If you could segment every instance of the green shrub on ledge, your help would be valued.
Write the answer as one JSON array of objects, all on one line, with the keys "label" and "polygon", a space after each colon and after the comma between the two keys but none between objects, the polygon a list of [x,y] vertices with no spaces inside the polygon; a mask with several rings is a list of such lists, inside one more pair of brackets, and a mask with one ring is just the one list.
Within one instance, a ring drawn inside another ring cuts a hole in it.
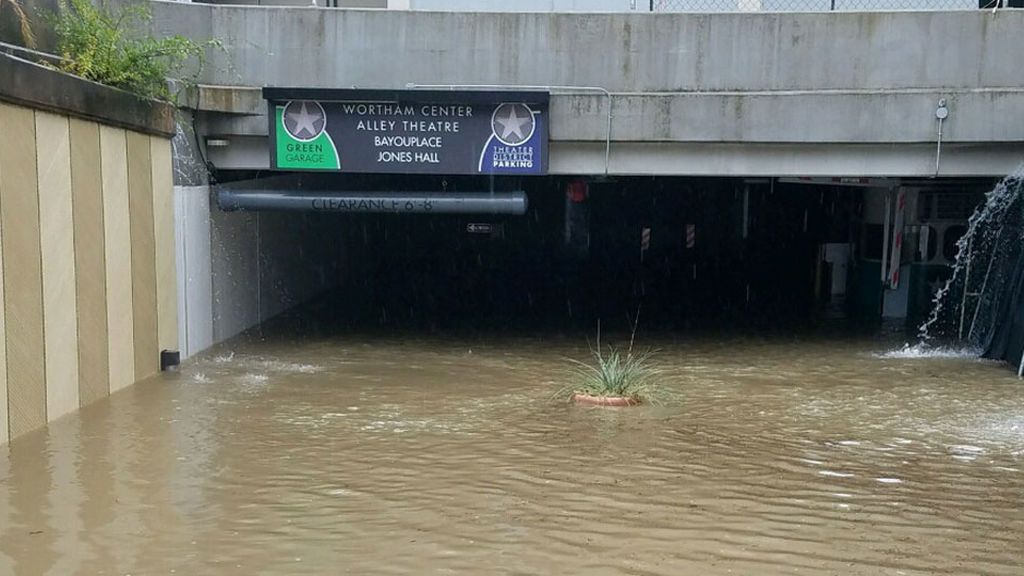
[{"label": "green shrub on ledge", "polygon": [[[58,42],[58,51],[61,61],[57,66],[63,71],[107,85],[129,91],[143,97],[169,100],[173,99],[166,79],[173,77],[187,81],[197,76],[204,62],[205,48],[213,42],[197,43],[183,35],[157,39],[149,36],[136,36],[152,16],[149,9],[141,4],[127,6],[114,13],[95,6],[88,0],[62,0],[60,10],[52,19]],[[191,62],[194,66],[194,73],[185,77],[181,76]]]}]

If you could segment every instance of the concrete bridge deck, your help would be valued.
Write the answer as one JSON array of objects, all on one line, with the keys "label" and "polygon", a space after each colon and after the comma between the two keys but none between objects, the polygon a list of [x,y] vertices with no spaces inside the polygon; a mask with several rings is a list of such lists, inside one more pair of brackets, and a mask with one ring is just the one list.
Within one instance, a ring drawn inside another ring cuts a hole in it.
[{"label": "concrete bridge deck", "polygon": [[[1000,123],[997,118],[1018,118],[1024,108],[1024,88],[956,90],[729,92],[638,94],[611,94],[612,124],[607,172],[617,174],[740,176],[833,175],[894,176],[999,176],[1009,172],[1024,159],[1024,127],[1018,119]],[[203,113],[202,132],[230,145],[209,150],[211,161],[221,169],[262,169],[268,166],[266,106],[257,87],[201,86],[193,100]],[[554,94],[551,103],[551,174],[605,173],[608,98],[599,94]],[[942,153],[936,170],[938,125],[935,114],[939,99],[945,99],[951,115],[944,124]]]},{"label": "concrete bridge deck", "polygon": [[221,168],[266,168],[266,110],[256,88],[264,86],[402,88],[412,85],[558,86],[551,103],[551,173],[604,173],[609,104],[613,116],[608,172],[625,174],[935,176],[939,133],[936,108],[945,99],[950,115],[943,125],[939,176],[991,176],[1009,173],[1024,157],[1024,81],[1017,58],[1023,43],[1024,11],[720,14],[602,14],[460,13],[246,7],[154,2],[154,32],[220,39],[225,49],[210,51],[199,99],[202,134],[228,139],[230,145],[211,151],[210,159]]}]

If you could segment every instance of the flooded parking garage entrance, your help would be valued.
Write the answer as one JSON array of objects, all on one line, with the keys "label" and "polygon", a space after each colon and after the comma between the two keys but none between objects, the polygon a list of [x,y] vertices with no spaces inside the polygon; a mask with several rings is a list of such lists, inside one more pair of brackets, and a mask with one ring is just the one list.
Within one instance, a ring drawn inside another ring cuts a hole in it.
[{"label": "flooded parking garage entrance", "polygon": [[[199,302],[199,323],[213,321],[200,350],[313,298],[333,309],[318,319],[382,328],[471,329],[509,328],[595,330],[599,320],[610,331],[630,327],[641,310],[644,329],[683,330],[701,326],[762,326],[770,329],[834,320],[913,331],[928,315],[933,297],[948,276],[968,218],[994,180],[982,178],[772,177],[703,177],[609,174],[611,139],[604,142],[604,174],[564,172],[573,165],[564,149],[558,175],[549,174],[549,93],[541,91],[267,89],[270,171],[219,169],[210,216],[211,242],[212,302]],[[193,325],[188,288],[183,286],[186,336]],[[233,150],[230,139],[206,139]]]},{"label": "flooded parking garage entrance", "polygon": [[[496,192],[521,190],[530,198],[527,213],[499,217],[257,212],[262,243],[299,223],[324,237],[318,252],[297,234],[306,257],[338,257],[313,268],[338,280],[331,290],[187,361],[181,368],[119,393],[17,441],[0,458],[0,571],[8,573],[292,573],[707,574],[1017,574],[1024,549],[1024,516],[1018,502],[1024,483],[1024,403],[1017,378],[1002,365],[953,348],[903,348],[908,337],[876,330],[884,302],[876,301],[874,316],[857,315],[855,290],[832,291],[839,268],[825,259],[828,245],[870,236],[871,201],[862,188],[777,181],[627,178],[602,180],[546,179],[494,183]],[[673,401],[624,409],[582,408],[554,396],[570,377],[568,359],[585,359],[600,318],[606,342],[625,342],[635,309],[640,308],[640,343],[655,350]],[[486,179],[418,181],[468,191],[491,185]],[[852,286],[866,255],[849,257],[845,286]],[[264,259],[262,275],[288,265]],[[302,189],[340,183],[312,179]]]},{"label": "flooded parking garage entrance", "polygon": [[[1019,508],[1024,417],[1019,381],[1002,365],[958,348],[904,346],[947,271],[968,216],[991,181],[941,180],[423,174],[263,174],[222,171],[211,221],[213,331],[225,341],[192,357],[180,368],[114,395],[14,442],[0,458],[0,573],[222,573],[783,574],[1016,574],[1024,548],[1024,517]],[[625,343],[636,324],[638,345],[653,350],[672,400],[619,410],[572,406],[556,394],[571,379],[569,359],[585,360],[601,326],[603,343]],[[290,161],[324,161],[323,120],[300,104],[294,122],[280,121],[304,140]],[[509,211],[434,211],[443,196],[454,202],[512,200]],[[286,200],[306,199],[308,210],[242,206],[243,198],[278,193]],[[526,162],[526,155],[495,149],[491,162]]]},{"label": "flooded parking garage entrance", "polygon": [[259,260],[247,267],[263,275],[255,282],[241,282],[235,274],[223,274],[222,295],[261,285],[271,301],[296,279],[315,269],[321,290],[314,296],[333,311],[318,317],[335,323],[383,328],[480,329],[596,330],[599,321],[610,330],[628,329],[639,308],[645,330],[740,327],[778,328],[840,322],[849,328],[887,326],[912,334],[930,311],[934,294],[948,276],[968,219],[992,181],[977,179],[922,183],[897,179],[858,179],[619,177],[324,176],[316,175],[255,180],[243,178],[222,184],[218,196],[223,232],[214,236],[225,245],[225,259],[239,260],[234,223],[247,219],[248,241],[259,246]]}]

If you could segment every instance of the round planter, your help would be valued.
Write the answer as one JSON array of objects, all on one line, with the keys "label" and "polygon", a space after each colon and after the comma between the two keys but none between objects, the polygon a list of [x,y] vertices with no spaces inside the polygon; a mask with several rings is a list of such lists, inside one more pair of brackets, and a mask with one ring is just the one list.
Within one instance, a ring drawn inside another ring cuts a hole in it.
[{"label": "round planter", "polygon": [[575,403],[581,405],[618,407],[633,406],[640,404],[639,400],[629,397],[607,396],[598,396],[576,393],[570,399]]}]

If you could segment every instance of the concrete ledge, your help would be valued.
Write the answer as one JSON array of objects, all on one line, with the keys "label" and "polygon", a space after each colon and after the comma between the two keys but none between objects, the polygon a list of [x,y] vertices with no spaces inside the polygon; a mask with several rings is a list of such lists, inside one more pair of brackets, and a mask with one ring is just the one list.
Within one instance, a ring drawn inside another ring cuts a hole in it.
[{"label": "concrete ledge", "polygon": [[0,54],[0,100],[24,106],[79,117],[144,133],[168,137],[175,135],[174,107],[167,103],[141,98],[128,92],[103,85],[58,71],[11,55]]},{"label": "concrete ledge", "polygon": [[[1017,142],[995,142],[979,144],[950,143],[943,146],[938,174],[936,174],[936,147],[934,143],[872,144],[759,143],[646,142],[628,142],[614,141],[611,147],[608,173],[613,175],[769,177],[782,176],[945,177],[1001,177],[1014,171],[1024,159],[1024,144]],[[558,175],[603,174],[605,166],[605,150],[603,141],[551,141],[549,174]],[[234,136],[228,137],[229,146],[208,148],[208,159],[218,168],[224,170],[269,170],[268,139],[264,136]]]},{"label": "concrete ledge", "polygon": [[[876,143],[897,144],[935,142],[937,138],[936,108],[940,99],[946,100],[950,115],[943,127],[943,142],[951,143],[1024,142],[1024,133],[1016,119],[1024,108],[1024,88],[988,88],[982,89],[827,90],[797,91],[642,93],[612,94],[613,117],[611,138],[613,142],[718,142],[822,144],[855,144]],[[267,132],[266,105],[258,87],[199,86],[199,99],[189,98],[203,114],[207,136],[265,136]],[[551,141],[605,141],[608,107],[606,96],[590,94],[553,94],[551,100]]]},{"label": "concrete ledge", "polygon": [[[874,177],[1002,177],[1014,171],[1024,158],[1024,146],[1019,143],[953,144],[943,146],[937,174],[935,144],[834,144],[830,145],[781,143],[674,143],[624,142],[612,144],[609,173],[615,175],[659,175],[771,177],[782,176],[817,176],[824,177],[847,176]],[[604,146],[596,142],[551,142],[549,173],[554,174],[601,174],[604,168]]]},{"label": "concrete ledge", "polygon": [[[635,142],[703,142],[859,144],[880,143],[899,144],[937,141],[938,127],[935,114],[941,99],[946,101],[950,115],[943,125],[943,142],[978,143],[1024,141],[1024,134],[1018,118],[1024,107],[1024,88],[993,88],[989,89],[915,89],[860,91],[856,90],[837,90],[615,94],[612,98],[612,140]],[[608,107],[605,97],[597,95],[573,95],[551,97],[551,140],[556,141],[595,141],[605,139]]]},{"label": "concrete ledge", "polygon": [[267,112],[267,103],[263,96],[261,87],[200,85],[189,89],[187,101],[189,106],[201,111],[245,115],[258,115],[265,116]]}]

